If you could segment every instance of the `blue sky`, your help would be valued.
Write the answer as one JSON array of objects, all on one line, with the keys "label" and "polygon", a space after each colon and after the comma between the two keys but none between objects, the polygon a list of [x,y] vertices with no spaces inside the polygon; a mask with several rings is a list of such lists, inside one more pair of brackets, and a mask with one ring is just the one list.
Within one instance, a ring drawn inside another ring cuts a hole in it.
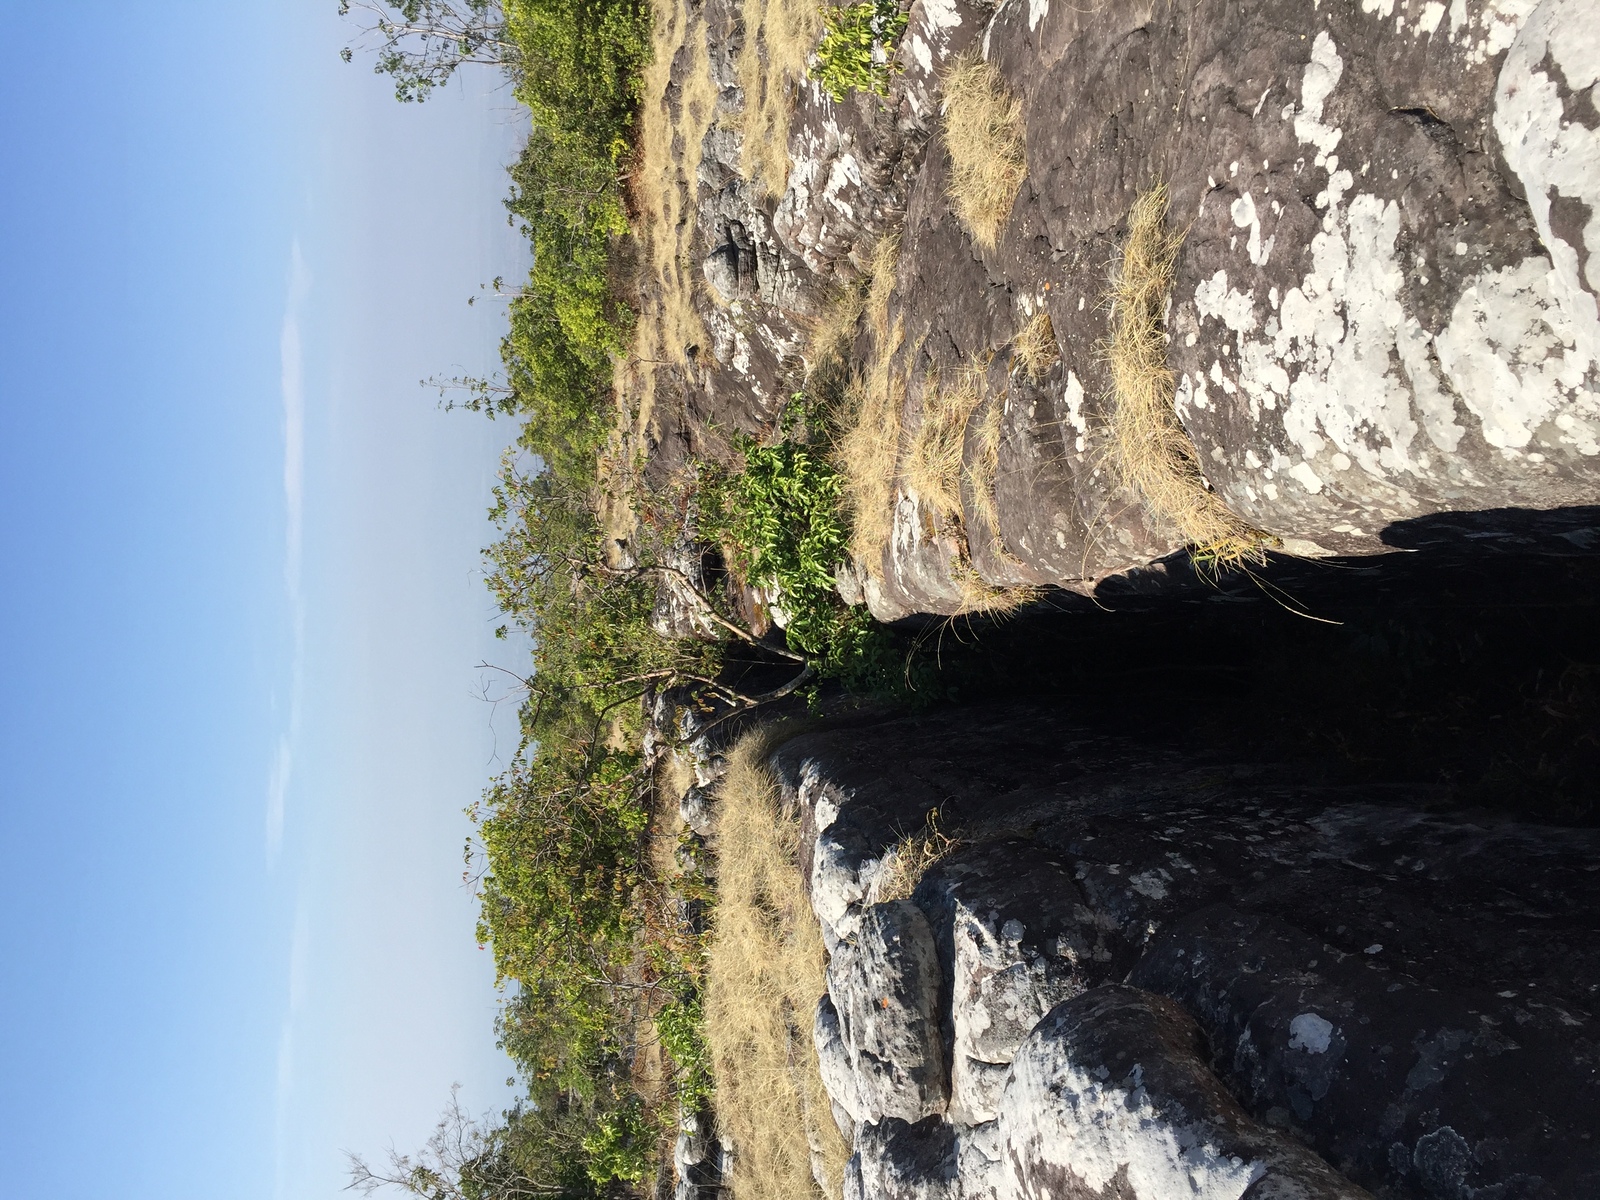
[{"label": "blue sky", "polygon": [[420,106],[396,104],[383,80],[336,57],[348,37],[329,0],[132,6],[82,2],[2,9],[30,34],[0,83],[0,538],[0,1135],[9,1197],[333,1197],[343,1184],[341,1152],[420,1143],[457,1080],[470,1108],[501,1106],[508,1066],[492,1045],[492,968],[473,940],[474,901],[460,884],[463,812],[515,737],[513,711],[481,699],[480,658],[516,665],[494,628],[476,551],[492,537],[483,516],[506,426],[439,409],[418,378],[490,368],[504,315],[496,304],[465,305],[480,283],[526,266],[499,204],[521,123],[509,97],[481,75]]}]

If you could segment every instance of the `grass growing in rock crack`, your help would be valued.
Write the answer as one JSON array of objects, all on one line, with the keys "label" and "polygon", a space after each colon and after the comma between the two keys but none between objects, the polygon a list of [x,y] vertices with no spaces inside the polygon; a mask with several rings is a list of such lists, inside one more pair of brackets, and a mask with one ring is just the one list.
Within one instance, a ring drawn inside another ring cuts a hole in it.
[{"label": "grass growing in rock crack", "polygon": [[885,860],[873,884],[872,899],[878,903],[910,898],[927,871],[960,845],[960,839],[940,829],[938,809],[929,812],[923,829],[901,836],[885,856]]},{"label": "grass growing in rock crack", "polygon": [[943,88],[943,124],[945,145],[952,164],[948,192],[954,211],[980,247],[993,249],[1026,175],[1022,100],[1007,89],[998,69],[973,52],[959,57],[945,78]]},{"label": "grass growing in rock crack", "polygon": [[732,1191],[741,1196],[801,1198],[820,1194],[811,1171],[813,1143],[819,1151],[828,1185],[822,1193],[831,1200],[839,1195],[849,1151],[835,1125],[820,1074],[811,1032],[816,1002],[826,989],[824,948],[820,928],[810,907],[800,864],[800,829],[794,814],[783,809],[779,790],[764,762],[776,734],[770,729],[745,736],[731,752],[722,782],[713,845],[718,858],[719,893],[707,963],[705,1022],[720,1123],[735,1145]]},{"label": "grass growing in rock crack", "polygon": [[1047,310],[1040,308],[1023,327],[1012,341],[1012,348],[1015,359],[1032,379],[1040,379],[1061,359],[1051,318]]},{"label": "grass growing in rock crack", "polygon": [[1167,364],[1163,315],[1183,234],[1167,228],[1168,191],[1159,184],[1138,197],[1130,212],[1121,261],[1113,269],[1109,299],[1111,333],[1104,350],[1111,377],[1110,416],[1111,456],[1123,481],[1136,490],[1151,513],[1175,526],[1190,545],[1195,563],[1218,572],[1262,560],[1273,540],[1232,513],[1206,483],[1194,446],[1173,408],[1174,376]]},{"label": "grass growing in rock crack", "polygon": [[[975,355],[966,364],[950,373],[948,383],[931,376],[925,389],[922,422],[913,435],[906,455],[905,480],[948,532],[968,541],[962,487],[1001,555],[1007,556],[999,537],[994,491],[997,473],[1004,397],[986,395],[986,363]],[[998,587],[983,579],[972,564],[969,549],[955,556],[949,567],[959,593],[961,615],[999,615],[1010,612],[1038,597],[1036,589]],[[976,430],[971,454],[966,454],[968,426],[987,400],[987,406]]]}]

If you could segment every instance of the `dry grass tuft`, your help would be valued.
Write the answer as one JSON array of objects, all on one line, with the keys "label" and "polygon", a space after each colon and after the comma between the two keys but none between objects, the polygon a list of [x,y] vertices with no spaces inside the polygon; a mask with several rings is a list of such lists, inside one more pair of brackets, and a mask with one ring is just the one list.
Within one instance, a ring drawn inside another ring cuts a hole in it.
[{"label": "dry grass tuft", "polygon": [[786,187],[790,165],[788,150],[789,123],[798,87],[804,76],[807,58],[823,34],[822,7],[807,0],[742,0],[742,12],[745,41],[736,63],[737,79],[746,99],[742,122],[744,136],[742,171],[765,195],[780,196]]},{"label": "dry grass tuft", "polygon": [[1042,594],[1042,589],[1031,586],[997,587],[984,580],[970,565],[963,563],[954,576],[961,598],[960,615],[987,616],[1004,616],[1038,599]]},{"label": "dry grass tuft", "polygon": [[995,489],[998,472],[1000,447],[1005,405],[1003,395],[991,401],[985,411],[978,428],[976,442],[976,455],[967,470],[974,508],[991,539],[998,543],[1000,535]]},{"label": "dry grass tuft", "polygon": [[1042,378],[1061,359],[1049,312],[1041,307],[1012,341],[1012,348],[1015,359],[1032,379]]},{"label": "dry grass tuft", "polygon": [[705,1014],[720,1123],[735,1145],[732,1192],[749,1200],[798,1200],[819,1195],[811,1170],[813,1146],[818,1150],[827,1182],[827,1200],[839,1197],[850,1150],[836,1128],[819,1072],[811,1031],[816,1003],[825,990],[825,953],[819,926],[810,908],[800,866],[800,830],[792,814],[782,811],[779,791],[764,763],[773,735],[758,729],[733,748],[721,785],[714,845],[718,858],[718,898],[708,959]]},{"label": "dry grass tuft", "polygon": [[851,554],[875,576],[881,574],[881,556],[892,535],[893,513],[898,476],[905,383],[892,369],[893,356],[904,339],[903,323],[896,321],[885,346],[876,351],[865,375],[853,380],[847,389],[845,408],[833,450],[834,464],[842,476],[844,500],[851,519]]},{"label": "dry grass tuft", "polygon": [[922,830],[902,836],[885,856],[886,861],[873,884],[873,897],[876,903],[909,898],[928,870],[961,844],[959,839],[940,830],[937,809],[928,814],[925,826]]},{"label": "dry grass tuft", "polygon": [[868,263],[869,280],[865,307],[875,339],[881,345],[887,342],[889,334],[888,307],[896,280],[900,248],[900,236],[897,232],[883,235],[873,246]]},{"label": "dry grass tuft", "polygon": [[1167,229],[1168,192],[1162,184],[1141,195],[1131,209],[1121,263],[1114,269],[1110,293],[1111,335],[1104,351],[1112,379],[1110,427],[1111,454],[1125,483],[1137,490],[1149,511],[1173,523],[1191,545],[1194,561],[1221,570],[1262,561],[1271,538],[1234,515],[1207,486],[1194,445],[1180,423],[1173,404],[1175,379],[1167,363],[1163,315],[1183,234]]},{"label": "dry grass tuft", "polygon": [[1022,101],[1006,88],[998,69],[973,52],[959,57],[944,80],[944,139],[953,166],[948,191],[954,210],[979,246],[992,249],[1012,207],[1026,173]]},{"label": "dry grass tuft", "polygon": [[898,481],[905,382],[894,369],[894,360],[904,340],[903,322],[890,322],[889,307],[898,261],[899,237],[891,233],[878,240],[870,256],[862,309],[873,338],[872,352],[865,368],[848,383],[833,446],[833,460],[842,477],[845,505],[852,521],[851,553],[875,578],[881,575],[882,554],[892,535],[893,508]]},{"label": "dry grass tuft", "polygon": [[942,520],[958,524],[963,518],[961,487],[966,426],[984,398],[985,367],[977,357],[953,372],[948,384],[931,376],[925,389],[923,417],[908,450],[905,474],[907,483]]}]

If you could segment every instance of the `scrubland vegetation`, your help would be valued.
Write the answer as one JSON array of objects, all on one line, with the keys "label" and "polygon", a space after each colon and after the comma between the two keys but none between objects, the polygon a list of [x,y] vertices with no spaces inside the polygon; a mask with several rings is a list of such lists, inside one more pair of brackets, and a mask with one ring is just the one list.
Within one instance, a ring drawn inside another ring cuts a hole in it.
[{"label": "scrubland vegetation", "polygon": [[[476,829],[465,859],[483,904],[478,939],[491,949],[504,996],[497,1033],[520,1074],[525,1097],[497,1120],[479,1121],[453,1103],[419,1155],[351,1165],[356,1188],[392,1186],[436,1200],[523,1196],[606,1197],[648,1192],[668,1160],[680,1113],[710,1103],[740,1148],[732,1185],[744,1196],[811,1196],[814,1149],[836,1191],[846,1154],[817,1079],[809,1010],[823,989],[821,938],[807,905],[797,857],[798,829],[761,766],[762,739],[748,737],[730,759],[709,870],[676,819],[687,760],[644,756],[645,705],[666,691],[707,720],[827,688],[903,698],[934,694],[930,673],[909,661],[905,639],[842,601],[835,573],[847,561],[880,575],[900,489],[912,488],[957,546],[970,508],[1003,558],[994,495],[1005,395],[991,392],[984,358],[924,379],[917,424],[903,429],[916,347],[890,312],[900,242],[890,232],[814,324],[804,380],[773,439],[734,439],[732,464],[696,463],[675,488],[640,489],[632,439],[648,420],[658,367],[683,366],[684,347],[705,342],[691,299],[696,272],[688,256],[699,145],[717,110],[701,18],[686,5],[628,0],[349,0],[344,5],[402,101],[421,100],[467,63],[498,67],[532,117],[528,142],[511,171],[506,210],[533,246],[533,269],[510,298],[501,378],[449,380],[450,403],[515,423],[491,515],[500,537],[485,553],[505,626],[531,635],[533,660],[518,672],[521,741],[509,765],[470,810]],[[744,0],[747,41],[736,66],[745,92],[745,173],[773,193],[784,187],[788,114],[814,48],[815,81],[834,95],[887,92],[905,14],[889,0],[821,10],[807,0]],[[1199,471],[1155,414],[1166,380],[1153,327],[1174,248],[1156,201],[1134,229],[1118,284],[1111,358],[1119,384],[1145,388],[1117,437],[1157,452],[1122,466],[1147,500],[1223,558],[1245,537],[1193,494]],[[1020,103],[981,60],[963,58],[944,85],[952,206],[980,245],[993,246],[1024,177]],[[959,550],[952,566],[966,613],[1005,612],[1034,593],[989,586]],[[898,849],[897,894],[953,843],[932,825]],[[1038,377],[1059,355],[1043,312],[1013,342],[1013,360]],[[700,638],[669,637],[652,617],[663,588],[693,609]],[[761,633],[752,587],[783,617],[783,633]],[[690,569],[679,547],[687,536],[709,551],[710,570]],[[673,60],[688,63],[667,104]]]},{"label": "scrubland vegetation", "polygon": [[[519,674],[521,741],[510,763],[469,811],[477,829],[465,857],[482,902],[478,939],[491,949],[504,994],[497,1033],[520,1074],[526,1097],[497,1120],[478,1120],[453,1101],[427,1147],[377,1166],[352,1159],[352,1185],[369,1191],[388,1186],[437,1200],[524,1196],[596,1197],[648,1191],[669,1157],[680,1109],[708,1103],[714,1061],[705,1039],[706,1022],[722,1030],[719,1081],[736,1031],[761,1064],[775,1051],[726,987],[703,1015],[711,888],[698,863],[677,853],[681,757],[652,770],[642,752],[645,701],[672,688],[691,705],[734,711],[828,681],[858,691],[903,692],[908,678],[900,640],[840,600],[833,575],[852,538],[841,478],[828,453],[833,419],[818,394],[798,394],[779,443],[740,443],[741,470],[707,465],[679,491],[626,497],[636,521],[624,548],[606,522],[604,491],[627,485],[628,465],[616,459],[617,388],[641,381],[636,368],[695,322],[682,269],[683,182],[695,179],[666,113],[641,102],[647,81],[665,91],[665,57],[704,39],[681,8],[654,12],[640,0],[354,0],[342,5],[402,101],[420,101],[468,63],[497,66],[531,116],[529,140],[511,171],[507,211],[532,244],[533,268],[521,286],[494,285],[510,302],[501,378],[447,380],[449,403],[516,424],[491,514],[501,536],[486,552],[490,585],[510,630],[531,634],[533,661]],[[774,948],[785,1013],[821,993],[822,950],[791,852],[733,819],[718,837],[739,842],[740,871],[723,871],[720,887],[736,896],[755,890],[785,913],[766,941],[721,937],[708,969],[727,973],[731,944]],[[782,133],[806,56],[824,27],[821,10],[790,2],[763,8],[755,27],[773,52],[749,117]],[[723,588],[686,570],[669,553],[694,513],[696,535],[717,545],[730,575],[766,591],[787,617],[787,634],[763,643]],[[812,1187],[803,1125],[796,1153],[754,1151],[741,1160],[741,1177],[791,1191]],[[650,621],[661,583],[672,583],[703,610],[706,640],[665,637]],[[749,753],[736,759],[730,790],[746,798],[746,824],[770,820],[770,791]],[[682,117],[704,129],[716,97],[683,95]],[[778,1094],[746,1070],[728,1097]],[[661,275],[661,289],[630,288],[639,270]],[[867,87],[886,75],[867,41]],[[716,910],[729,923],[754,916],[736,902]],[[781,190],[780,164],[748,164]],[[832,1171],[842,1172],[844,1146],[831,1144]],[[891,4],[876,23],[905,24]],[[721,1104],[732,1123],[752,1107]],[[804,1085],[821,1095],[813,1060]]]}]

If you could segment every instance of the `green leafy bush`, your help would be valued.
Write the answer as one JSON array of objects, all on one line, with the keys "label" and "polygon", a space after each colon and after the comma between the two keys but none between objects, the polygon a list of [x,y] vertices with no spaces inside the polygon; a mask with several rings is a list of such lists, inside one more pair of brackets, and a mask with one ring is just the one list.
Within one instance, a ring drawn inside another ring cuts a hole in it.
[{"label": "green leafy bush", "polygon": [[599,1117],[591,1134],[584,1139],[583,1147],[588,1156],[587,1171],[591,1181],[600,1187],[618,1179],[637,1186],[655,1174],[654,1156],[658,1140],[658,1129],[647,1117],[640,1102],[634,1099]]},{"label": "green leafy bush", "polygon": [[677,1067],[677,1093],[680,1104],[686,1111],[693,1111],[703,1107],[709,1102],[712,1089],[709,1054],[704,1037],[702,1008],[698,994],[691,992],[664,1005],[654,1018],[661,1045]]},{"label": "green leafy bush", "polygon": [[900,69],[894,55],[908,22],[908,15],[901,11],[896,0],[863,0],[855,4],[827,8],[824,12],[825,31],[817,50],[818,62],[811,75],[837,101],[843,101],[850,92],[859,90],[886,97],[893,73]]}]

